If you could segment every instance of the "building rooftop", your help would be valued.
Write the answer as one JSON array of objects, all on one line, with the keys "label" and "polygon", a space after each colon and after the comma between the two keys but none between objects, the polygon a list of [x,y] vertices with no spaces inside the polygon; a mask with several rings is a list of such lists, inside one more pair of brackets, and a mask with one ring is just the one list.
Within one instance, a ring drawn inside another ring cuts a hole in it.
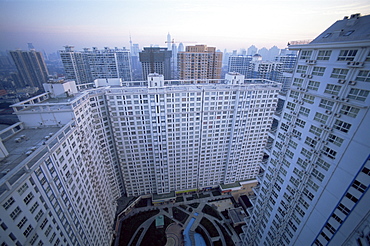
[{"label": "building rooftop", "polygon": [[[3,143],[9,155],[0,161],[0,179],[2,178],[19,164],[23,161],[27,159],[32,157],[31,154],[35,152],[42,147],[46,145],[43,144],[54,135],[57,131],[61,129],[60,127],[51,127],[36,129],[26,129],[20,130],[13,135],[9,134],[12,126],[0,131],[0,137],[6,139]],[[40,152],[43,156],[44,152]]]},{"label": "building rooftop", "polygon": [[343,20],[339,20],[337,21],[317,37],[309,44],[322,43],[327,43],[349,41],[361,41],[370,40],[370,15],[364,16],[360,16],[360,14],[354,14],[349,17],[345,16]]}]

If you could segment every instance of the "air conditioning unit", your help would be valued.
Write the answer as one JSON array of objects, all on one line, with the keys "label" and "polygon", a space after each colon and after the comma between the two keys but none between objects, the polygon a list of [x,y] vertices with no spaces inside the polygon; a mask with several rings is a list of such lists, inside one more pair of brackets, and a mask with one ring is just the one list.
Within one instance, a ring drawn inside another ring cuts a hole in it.
[{"label": "air conditioning unit", "polygon": [[338,83],[343,84],[345,83],[345,80],[338,80]]},{"label": "air conditioning unit", "polygon": [[327,110],[326,109],[326,114],[330,115],[332,112],[333,111]]},{"label": "air conditioning unit", "polygon": [[301,77],[305,78],[306,76],[306,74],[301,74]]},{"label": "air conditioning unit", "polygon": [[349,85],[356,85],[357,82],[355,81],[351,81],[350,80]]},{"label": "air conditioning unit", "polygon": [[338,113],[334,115],[335,117],[340,118],[341,116],[342,115]]},{"label": "air conditioning unit", "polygon": [[348,102],[350,100],[347,98],[342,98],[341,100],[345,102]]},{"label": "air conditioning unit", "polygon": [[311,75],[307,75],[307,78],[311,79],[313,76]]}]

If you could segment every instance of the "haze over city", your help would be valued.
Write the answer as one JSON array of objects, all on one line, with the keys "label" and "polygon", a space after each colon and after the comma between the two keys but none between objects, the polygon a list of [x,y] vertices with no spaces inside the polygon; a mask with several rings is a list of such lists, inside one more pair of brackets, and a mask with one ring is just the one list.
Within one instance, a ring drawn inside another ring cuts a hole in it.
[{"label": "haze over city", "polygon": [[210,0],[202,1],[176,1],[170,0],[140,1],[46,1],[29,0],[31,1],[0,1],[0,50],[27,49],[27,42],[33,43],[36,49],[52,52],[62,49],[66,45],[73,45],[78,49],[95,46],[100,47],[129,47],[129,39],[131,34],[133,43],[139,43],[140,47],[152,45],[166,46],[165,39],[168,31],[176,42],[181,42],[185,44],[204,43],[218,48],[231,50],[235,49],[246,48],[253,44],[260,48],[276,45],[280,48],[285,48],[288,41],[297,40],[312,39],[332,22],[352,13],[360,13],[365,15],[370,13],[370,4],[367,0],[346,1],[342,0],[310,1],[274,1],[270,0],[262,1],[230,1]]}]

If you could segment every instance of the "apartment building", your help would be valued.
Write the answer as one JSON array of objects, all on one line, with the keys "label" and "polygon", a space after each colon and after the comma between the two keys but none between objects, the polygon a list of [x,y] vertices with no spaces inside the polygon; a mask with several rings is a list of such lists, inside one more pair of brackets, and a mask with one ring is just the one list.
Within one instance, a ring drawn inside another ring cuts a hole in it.
[{"label": "apartment building", "polygon": [[234,55],[230,55],[228,61],[228,71],[231,72],[236,72],[241,74],[247,77],[250,75],[250,64],[252,60],[252,56],[248,55],[240,55],[232,54]]},{"label": "apartment building", "polygon": [[261,164],[261,174],[256,177],[259,183],[254,189],[256,196],[250,199],[253,204],[242,237],[245,245],[367,245],[369,241],[369,206],[370,196],[368,189],[370,182],[369,140],[370,72],[370,16],[362,16],[356,14],[336,22],[311,42],[290,42],[289,49],[298,51],[298,61],[293,73],[291,89],[287,93],[286,102],[277,127],[270,132],[268,141],[274,144],[266,149],[269,159]]},{"label": "apartment building", "polygon": [[186,50],[183,52],[178,52],[178,67],[179,79],[185,80],[192,79],[202,80],[209,79],[221,79],[222,57],[222,52],[218,52],[215,47],[208,47],[205,45],[197,45],[193,46],[186,46]]},{"label": "apartment building", "polygon": [[236,181],[255,178],[258,173],[258,163],[263,159],[263,149],[266,143],[268,131],[272,122],[272,118],[277,102],[277,95],[280,89],[280,84],[266,80],[244,80],[244,75],[229,73],[224,80],[216,80],[206,81],[202,84],[197,84],[196,80],[182,84],[178,81],[163,81],[163,75],[151,75],[148,79],[149,83],[147,87],[112,88],[107,91],[107,102],[110,108],[110,116],[119,158],[122,165],[122,173],[127,194],[131,196],[150,193],[156,193],[161,194],[176,191],[214,187],[221,183],[232,183]]},{"label": "apartment building", "polygon": [[66,79],[75,80],[77,84],[92,83],[96,79],[120,78],[126,81],[132,81],[132,72],[130,51],[124,48],[121,49],[117,48],[111,49],[107,47],[100,51],[97,47],[93,47],[91,51],[89,48],[84,48],[83,51],[74,51],[74,46],[65,46],[65,50],[61,50],[60,54],[66,75]]},{"label": "apartment building", "polygon": [[139,52],[139,59],[141,63],[142,67],[143,79],[146,80],[148,79],[148,75],[154,73],[162,74],[166,80],[172,79],[171,63],[172,57],[172,52],[166,48],[156,47],[143,47],[143,51]]},{"label": "apartment building", "polygon": [[[110,130],[98,122],[101,118],[99,114],[104,114],[104,110],[90,108],[93,99],[99,99],[99,93],[78,93],[75,84],[70,82],[48,84],[45,89],[48,92],[22,102],[12,105],[21,122],[7,128],[0,132],[1,138],[1,169],[0,190],[1,236],[0,241],[5,245],[107,245],[111,243],[113,238],[113,226],[116,210],[116,201],[121,195],[120,189],[114,170],[114,156],[109,155],[109,140]],[[103,104],[101,108],[107,107]]]},{"label": "apartment building", "polygon": [[10,51],[10,54],[16,66],[21,82],[18,86],[20,88],[28,86],[32,87],[36,87],[42,90],[43,88],[42,84],[48,81],[48,70],[41,52],[40,52],[33,49],[29,51],[24,51],[20,50]]}]

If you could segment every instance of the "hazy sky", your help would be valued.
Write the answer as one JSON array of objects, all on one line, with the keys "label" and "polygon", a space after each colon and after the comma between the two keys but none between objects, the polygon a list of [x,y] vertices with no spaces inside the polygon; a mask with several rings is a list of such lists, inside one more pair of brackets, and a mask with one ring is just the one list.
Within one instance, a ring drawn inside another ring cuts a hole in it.
[{"label": "hazy sky", "polygon": [[73,45],[78,49],[95,46],[99,48],[107,47],[129,47],[129,37],[131,33],[133,43],[139,43],[141,47],[153,44],[165,46],[166,36],[169,31],[176,42],[190,43],[202,43],[219,48],[229,50],[247,48],[253,44],[260,48],[276,45],[280,48],[285,48],[288,41],[308,39],[313,39],[338,19],[356,13],[366,15],[370,14],[370,0],[364,0],[205,0],[118,0],[114,1],[92,0],[29,0],[25,1],[9,0],[0,0],[0,50],[21,48],[26,50],[28,42],[32,42],[36,49],[52,52],[62,49],[64,45]]}]

